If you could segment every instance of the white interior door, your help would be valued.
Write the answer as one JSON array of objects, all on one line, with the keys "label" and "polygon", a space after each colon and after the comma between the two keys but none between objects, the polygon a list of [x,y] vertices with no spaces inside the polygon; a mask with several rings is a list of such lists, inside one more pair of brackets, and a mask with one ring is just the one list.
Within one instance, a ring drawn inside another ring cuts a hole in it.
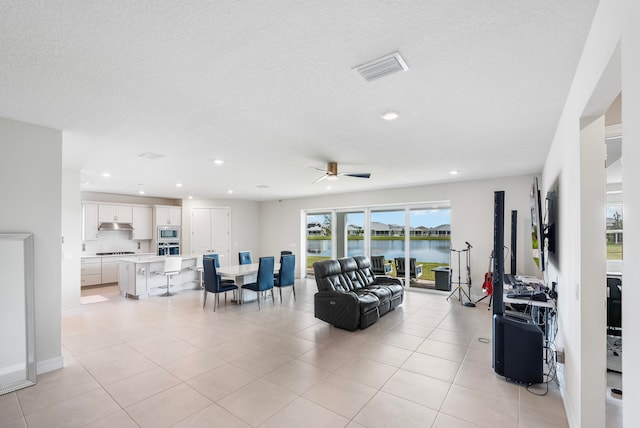
[{"label": "white interior door", "polygon": [[222,266],[228,265],[227,261],[229,257],[229,243],[230,227],[229,223],[230,215],[229,208],[192,208],[192,253],[197,254],[212,253],[214,252],[220,254],[220,262]]},{"label": "white interior door", "polygon": [[230,215],[229,208],[213,208],[210,210],[211,218],[211,240],[213,251],[219,254],[220,258],[220,265],[225,266],[229,264],[229,257],[230,227],[229,223]]}]

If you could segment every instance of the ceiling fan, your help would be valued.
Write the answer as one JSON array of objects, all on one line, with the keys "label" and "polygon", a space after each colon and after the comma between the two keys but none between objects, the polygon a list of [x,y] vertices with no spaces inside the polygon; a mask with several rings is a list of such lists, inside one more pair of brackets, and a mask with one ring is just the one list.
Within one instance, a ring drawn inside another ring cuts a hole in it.
[{"label": "ceiling fan", "polygon": [[311,168],[324,172],[326,174],[321,177],[313,182],[314,184],[326,179],[331,180],[337,180],[339,176],[346,176],[360,178],[370,178],[371,174],[369,173],[354,173],[344,172],[338,173],[338,169],[337,162],[328,162],[326,170],[314,167]]}]

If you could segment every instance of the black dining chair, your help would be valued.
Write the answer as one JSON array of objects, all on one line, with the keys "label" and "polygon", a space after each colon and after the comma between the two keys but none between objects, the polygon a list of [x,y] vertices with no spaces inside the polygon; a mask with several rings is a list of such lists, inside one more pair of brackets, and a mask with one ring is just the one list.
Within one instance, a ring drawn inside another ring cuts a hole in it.
[{"label": "black dining chair", "polygon": [[252,258],[251,251],[240,251],[239,254],[239,265],[253,264]]},{"label": "black dining chair", "polygon": [[238,290],[238,286],[234,283],[221,283],[219,275],[217,273],[216,267],[214,258],[203,258],[204,278],[204,295],[203,310],[205,307],[208,293],[215,293],[214,302],[214,313],[219,302],[219,293],[225,293],[225,305],[226,303],[226,293],[229,291],[234,291]]},{"label": "black dining chair", "polygon": [[259,308],[260,310],[260,295],[266,291],[271,290],[272,301],[275,305],[275,300],[273,291],[274,285],[274,279],[273,275],[274,269],[274,257],[261,257],[259,260],[259,267],[256,282],[242,285],[241,290],[241,300],[244,304],[244,300],[243,298],[245,289],[253,291],[257,293],[257,299]]},{"label": "black dining chair", "polygon": [[281,255],[280,263],[280,267],[279,274],[274,279],[274,287],[279,287],[279,292],[281,303],[282,303],[282,287],[292,286],[294,301],[295,299],[295,255],[291,254]]}]

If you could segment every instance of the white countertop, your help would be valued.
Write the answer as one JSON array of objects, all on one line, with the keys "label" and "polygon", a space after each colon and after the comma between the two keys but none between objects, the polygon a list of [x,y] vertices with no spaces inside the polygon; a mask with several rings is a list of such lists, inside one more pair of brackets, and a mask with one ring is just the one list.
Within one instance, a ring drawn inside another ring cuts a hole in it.
[{"label": "white countertop", "polygon": [[130,257],[149,256],[153,256],[156,254],[154,253],[148,253],[140,252],[142,253],[128,254],[106,255],[96,255],[95,253],[91,254],[82,254],[80,258],[119,258]]},{"label": "white countertop", "polygon": [[[138,257],[137,260],[133,260],[130,258],[125,258],[128,256],[120,256],[121,260],[120,261],[138,264],[147,263],[162,262],[168,257],[164,256],[148,255],[146,256]],[[189,256],[182,256],[183,262],[189,260],[194,260],[198,257],[195,255],[191,255]]]}]

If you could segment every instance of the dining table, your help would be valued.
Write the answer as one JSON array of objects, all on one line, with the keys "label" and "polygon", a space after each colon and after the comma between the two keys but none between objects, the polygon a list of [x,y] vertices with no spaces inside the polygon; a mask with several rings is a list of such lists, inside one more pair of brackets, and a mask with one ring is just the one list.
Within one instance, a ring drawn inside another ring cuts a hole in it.
[{"label": "dining table", "polygon": [[[240,288],[245,284],[256,282],[259,268],[259,263],[254,263],[250,264],[222,266],[216,269],[218,274],[225,278],[233,279],[236,285]],[[256,299],[257,294],[251,290],[244,290],[244,292],[248,292],[249,294],[245,296],[244,301],[251,301]],[[274,273],[279,271],[280,267],[280,263],[274,263]]]}]

